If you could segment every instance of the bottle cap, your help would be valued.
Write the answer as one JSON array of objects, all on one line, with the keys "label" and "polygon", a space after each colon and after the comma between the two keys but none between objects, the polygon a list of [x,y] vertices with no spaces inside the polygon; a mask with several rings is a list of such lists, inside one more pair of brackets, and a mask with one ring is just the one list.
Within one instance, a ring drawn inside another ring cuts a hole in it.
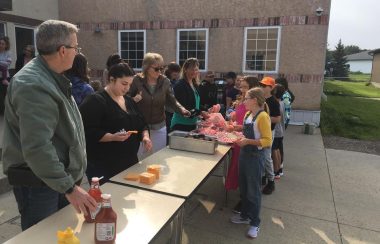
[{"label": "bottle cap", "polygon": [[99,182],[100,178],[98,177],[93,177],[91,178],[92,182]]},{"label": "bottle cap", "polygon": [[102,199],[108,200],[111,199],[111,194],[101,194]]}]

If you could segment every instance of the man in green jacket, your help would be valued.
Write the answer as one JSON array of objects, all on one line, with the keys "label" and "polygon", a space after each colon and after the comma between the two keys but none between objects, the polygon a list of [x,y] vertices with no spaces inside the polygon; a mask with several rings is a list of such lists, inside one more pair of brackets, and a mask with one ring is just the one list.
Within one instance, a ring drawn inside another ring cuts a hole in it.
[{"label": "man in green jacket", "polygon": [[95,211],[96,201],[83,189],[79,185],[86,169],[86,161],[85,142],[83,126],[79,111],[71,94],[71,83],[62,73],[71,68],[75,56],[79,51],[77,40],[78,28],[74,25],[63,21],[49,20],[42,23],[38,28],[36,36],[37,48],[40,55],[31,61],[15,75],[9,86],[5,104],[5,113],[3,147],[3,159],[4,173],[8,175],[8,180],[14,187],[15,196],[21,216],[22,230],[25,230],[65,206],[70,202],[78,212],[87,214],[86,207],[91,211]]}]

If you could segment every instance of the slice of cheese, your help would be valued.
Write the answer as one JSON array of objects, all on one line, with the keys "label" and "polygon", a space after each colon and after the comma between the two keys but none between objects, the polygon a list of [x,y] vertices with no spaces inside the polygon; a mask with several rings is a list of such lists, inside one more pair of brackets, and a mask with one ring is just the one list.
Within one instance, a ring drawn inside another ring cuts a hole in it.
[{"label": "slice of cheese", "polygon": [[151,173],[155,175],[157,180],[160,178],[160,173],[161,167],[162,166],[158,165],[152,164],[154,165],[148,165],[147,168],[147,172]]},{"label": "slice of cheese", "polygon": [[126,177],[125,175],[124,178],[125,180],[134,181],[138,181],[139,179],[139,175],[138,173],[134,173],[130,172],[131,173],[127,173]]},{"label": "slice of cheese", "polygon": [[139,176],[140,183],[146,184],[150,185],[154,183],[156,179],[156,176],[154,174],[146,172],[142,173]]}]

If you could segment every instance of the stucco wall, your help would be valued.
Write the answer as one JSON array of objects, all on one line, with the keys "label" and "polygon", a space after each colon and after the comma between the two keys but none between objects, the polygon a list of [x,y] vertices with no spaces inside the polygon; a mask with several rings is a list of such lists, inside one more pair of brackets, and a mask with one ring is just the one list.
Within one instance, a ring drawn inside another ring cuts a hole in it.
[{"label": "stucco wall", "polygon": [[[12,0],[12,11],[4,11],[3,13],[7,14],[35,19],[43,21],[49,19],[58,19],[59,17],[58,4],[58,0]],[[13,69],[17,58],[16,51],[15,42],[16,44],[15,35],[15,27],[17,26],[30,28],[34,29],[37,27],[33,25],[22,24],[11,22],[6,22],[7,35],[10,39],[11,47],[10,51],[12,55],[12,62],[11,66]]]},{"label": "stucco wall", "polygon": [[57,19],[59,14],[58,7],[58,0],[12,0],[12,11],[8,11],[4,12],[4,13],[36,19],[42,20],[53,19]]}]

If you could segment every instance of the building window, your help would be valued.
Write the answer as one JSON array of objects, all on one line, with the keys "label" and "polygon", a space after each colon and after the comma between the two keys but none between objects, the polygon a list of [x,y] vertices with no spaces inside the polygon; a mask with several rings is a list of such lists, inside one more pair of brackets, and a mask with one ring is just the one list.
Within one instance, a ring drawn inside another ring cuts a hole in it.
[{"label": "building window", "polygon": [[207,71],[208,43],[208,29],[178,29],[177,32],[177,62],[182,66],[186,59],[191,58],[197,58],[200,64],[199,71]]},{"label": "building window", "polygon": [[119,32],[119,53],[122,59],[123,59],[133,68],[138,70],[142,70],[142,63],[146,49],[146,34],[145,30],[123,30]]},{"label": "building window", "polygon": [[0,37],[6,36],[6,32],[5,23],[1,23],[0,21]]},{"label": "building window", "polygon": [[271,73],[277,73],[278,69],[279,56],[280,38],[280,27],[260,27],[258,28],[245,28],[245,32],[244,37],[245,41],[244,46],[243,67],[243,71],[246,72]]}]

